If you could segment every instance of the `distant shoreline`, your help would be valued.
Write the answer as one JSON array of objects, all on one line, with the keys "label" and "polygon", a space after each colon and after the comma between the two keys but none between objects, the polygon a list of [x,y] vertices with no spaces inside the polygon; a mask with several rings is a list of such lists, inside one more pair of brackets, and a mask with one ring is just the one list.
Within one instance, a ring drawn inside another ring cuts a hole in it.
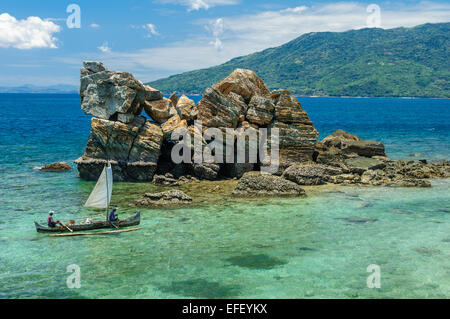
[{"label": "distant shoreline", "polygon": [[[395,97],[385,96],[387,97],[379,96],[304,96],[293,94],[296,98],[345,98],[372,99],[376,98],[377,99],[428,99],[445,100],[449,100],[450,98],[440,97]],[[79,95],[79,92],[0,92],[0,95],[16,95],[20,94],[33,95],[49,95],[47,94],[56,95]],[[179,95],[183,94],[189,96],[202,96],[202,94],[194,94],[178,93]],[[166,96],[170,96],[170,94],[163,94]]]}]

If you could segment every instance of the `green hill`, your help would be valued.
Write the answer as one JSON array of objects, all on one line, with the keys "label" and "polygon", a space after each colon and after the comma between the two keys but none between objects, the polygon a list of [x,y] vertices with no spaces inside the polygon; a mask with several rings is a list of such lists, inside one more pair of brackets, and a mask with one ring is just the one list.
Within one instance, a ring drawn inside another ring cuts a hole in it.
[{"label": "green hill", "polygon": [[148,84],[167,93],[175,91],[182,93],[202,93],[204,89],[224,78],[236,68],[253,69],[266,83],[270,89],[285,88],[298,95],[307,96],[422,97],[450,98],[450,41],[450,23],[424,24],[413,28],[377,29],[365,29],[342,32],[325,32],[305,34],[281,46],[269,49],[246,56],[235,58],[219,66],[188,72],[151,82]]}]

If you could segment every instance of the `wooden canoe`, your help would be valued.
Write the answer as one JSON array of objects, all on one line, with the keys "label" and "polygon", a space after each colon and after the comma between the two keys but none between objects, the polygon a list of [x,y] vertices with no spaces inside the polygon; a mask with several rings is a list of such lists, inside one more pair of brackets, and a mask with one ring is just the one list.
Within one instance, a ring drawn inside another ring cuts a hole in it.
[{"label": "wooden canoe", "polygon": [[[111,228],[117,229],[115,226],[118,226],[120,228],[126,227],[135,226],[140,224],[140,211],[134,215],[128,218],[114,223],[114,225],[108,221],[94,221],[90,224],[83,224],[67,225],[71,230],[76,231],[82,231],[98,229]],[[58,226],[53,228],[47,226],[43,226],[36,222],[35,223],[37,232],[48,232],[53,233],[70,232],[67,228],[62,226]]]}]

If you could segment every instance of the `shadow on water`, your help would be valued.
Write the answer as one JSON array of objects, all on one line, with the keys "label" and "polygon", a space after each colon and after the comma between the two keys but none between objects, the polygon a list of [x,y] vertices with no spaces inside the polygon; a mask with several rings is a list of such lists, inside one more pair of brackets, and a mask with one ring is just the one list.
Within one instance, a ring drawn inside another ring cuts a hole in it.
[{"label": "shadow on water", "polygon": [[258,254],[254,255],[248,255],[236,256],[226,259],[229,262],[233,265],[236,266],[253,269],[271,269],[278,266],[286,264],[287,262],[271,256],[264,254]]},{"label": "shadow on water", "polygon": [[237,297],[241,289],[238,285],[226,285],[215,282],[210,281],[203,279],[191,279],[193,280],[177,281],[173,282],[168,286],[159,286],[158,289],[166,293],[171,293],[186,297],[203,298],[226,298]]}]

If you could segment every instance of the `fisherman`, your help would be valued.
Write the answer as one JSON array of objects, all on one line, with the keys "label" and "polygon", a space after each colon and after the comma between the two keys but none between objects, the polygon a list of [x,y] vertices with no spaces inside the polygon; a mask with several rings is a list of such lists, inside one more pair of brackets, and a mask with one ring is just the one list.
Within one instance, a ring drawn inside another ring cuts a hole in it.
[{"label": "fisherman", "polygon": [[108,221],[111,222],[115,222],[119,220],[117,215],[114,213],[117,211],[117,207],[114,207],[110,213],[109,216]]},{"label": "fisherman", "polygon": [[56,226],[57,224],[61,225],[60,221],[59,220],[55,222],[53,218],[54,211],[50,211],[49,214],[47,221],[48,222],[48,226],[51,228],[57,227]]}]

